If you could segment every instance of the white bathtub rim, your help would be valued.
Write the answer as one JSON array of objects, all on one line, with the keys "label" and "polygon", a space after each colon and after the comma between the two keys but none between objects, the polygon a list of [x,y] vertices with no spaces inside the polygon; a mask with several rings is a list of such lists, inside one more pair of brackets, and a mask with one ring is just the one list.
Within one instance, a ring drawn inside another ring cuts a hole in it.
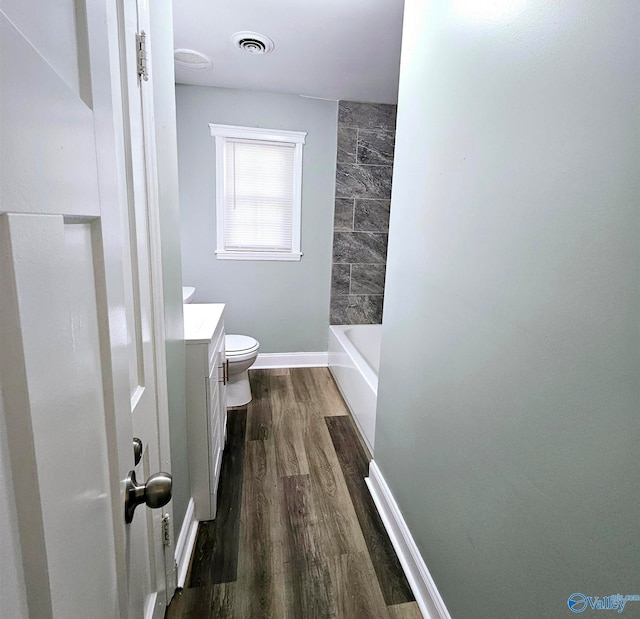
[{"label": "white bathtub rim", "polygon": [[[361,325],[333,325],[329,328],[334,334],[336,338],[348,355],[353,361],[362,374],[364,379],[377,397],[378,383],[378,377],[377,373],[358,350],[345,333],[346,329],[356,327]],[[329,366],[340,366],[340,363],[332,362],[332,356],[335,361],[336,355],[332,355],[331,349],[329,352]]]},{"label": "white bathtub rim", "polygon": [[344,333],[347,338],[355,347],[372,369],[377,376],[379,372],[381,352],[382,324],[371,324],[369,325],[355,325],[345,326]]},{"label": "white bathtub rim", "polygon": [[332,325],[329,331],[329,368],[342,395],[358,430],[372,457],[374,453],[377,399],[377,376],[364,357],[359,352],[355,345],[347,336],[345,331],[355,326]]}]

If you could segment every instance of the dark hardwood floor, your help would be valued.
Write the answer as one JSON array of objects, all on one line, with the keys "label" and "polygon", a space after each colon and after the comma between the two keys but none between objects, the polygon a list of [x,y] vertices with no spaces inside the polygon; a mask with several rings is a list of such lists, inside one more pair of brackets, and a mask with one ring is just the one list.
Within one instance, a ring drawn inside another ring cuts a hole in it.
[{"label": "dark hardwood floor", "polygon": [[421,615],[363,478],[368,475],[368,457],[346,407],[328,370],[323,368],[280,370],[257,370],[249,372],[254,400],[246,407],[228,410],[228,438],[222,462],[217,519],[200,524],[185,588],[176,592],[165,619],[206,619],[210,618],[339,619],[419,619]]}]

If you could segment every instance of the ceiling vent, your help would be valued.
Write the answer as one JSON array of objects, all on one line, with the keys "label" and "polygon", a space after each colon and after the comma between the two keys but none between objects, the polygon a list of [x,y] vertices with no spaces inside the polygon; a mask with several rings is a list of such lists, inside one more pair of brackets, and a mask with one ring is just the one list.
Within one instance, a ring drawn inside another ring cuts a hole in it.
[{"label": "ceiling vent", "polygon": [[203,70],[212,68],[213,64],[211,60],[205,55],[192,49],[176,49],[174,52],[174,59],[177,64],[183,67],[193,70]]},{"label": "ceiling vent", "polygon": [[265,35],[253,32],[245,31],[235,33],[232,37],[234,44],[242,50],[252,54],[260,55],[269,53],[274,49],[275,45],[271,39]]}]

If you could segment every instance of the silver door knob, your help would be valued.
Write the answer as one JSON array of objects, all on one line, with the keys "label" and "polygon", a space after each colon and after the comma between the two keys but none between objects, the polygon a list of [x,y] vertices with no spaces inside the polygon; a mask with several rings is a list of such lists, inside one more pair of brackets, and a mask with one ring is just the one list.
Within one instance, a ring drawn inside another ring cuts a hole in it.
[{"label": "silver door knob", "polygon": [[133,441],[134,461],[134,465],[138,466],[137,465],[140,461],[142,457],[143,451],[143,444],[141,439],[133,437]]},{"label": "silver door knob", "polygon": [[138,485],[133,469],[128,475],[126,481],[125,508],[125,523],[131,523],[136,507],[144,502],[149,508],[157,508],[162,507],[168,503],[172,496],[172,477],[170,473],[161,472],[151,475],[145,485]]}]

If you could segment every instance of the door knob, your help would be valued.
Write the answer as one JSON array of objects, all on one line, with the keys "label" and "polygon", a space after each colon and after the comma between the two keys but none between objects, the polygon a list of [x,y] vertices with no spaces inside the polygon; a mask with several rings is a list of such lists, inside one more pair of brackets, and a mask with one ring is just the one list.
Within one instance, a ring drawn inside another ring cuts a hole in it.
[{"label": "door knob", "polygon": [[140,438],[133,438],[134,463],[136,466],[140,461],[142,457],[143,451],[143,444]]},{"label": "door knob", "polygon": [[128,475],[126,481],[125,508],[125,523],[131,523],[136,507],[140,504],[144,503],[151,508],[157,508],[162,507],[168,503],[172,496],[172,477],[170,473],[161,472],[151,475],[147,480],[146,484],[138,485],[133,469]]}]

